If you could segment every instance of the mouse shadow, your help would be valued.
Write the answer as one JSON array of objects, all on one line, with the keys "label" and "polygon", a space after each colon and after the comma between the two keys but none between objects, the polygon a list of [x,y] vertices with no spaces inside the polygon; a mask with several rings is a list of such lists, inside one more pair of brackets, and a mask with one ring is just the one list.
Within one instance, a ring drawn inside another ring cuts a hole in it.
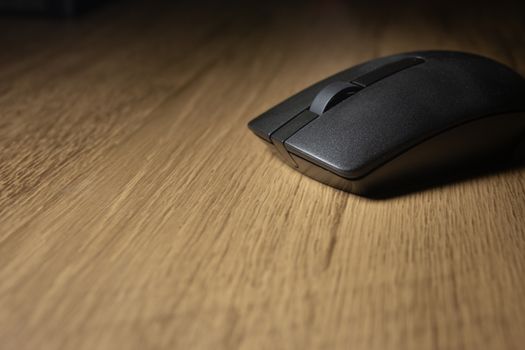
[{"label": "mouse shadow", "polygon": [[[467,162],[462,166],[453,166],[431,171],[425,170],[386,176],[379,182],[374,182],[372,186],[368,185],[365,190],[359,188],[349,180],[337,176],[332,173],[298,157],[293,158],[299,164],[300,172],[314,180],[348,193],[372,200],[386,200],[450,186],[476,179],[493,177],[518,171],[525,170],[525,134],[512,151],[508,151],[507,155],[499,158],[494,156],[487,157],[480,161],[472,163]],[[274,147],[270,146],[267,151],[278,158],[289,166],[288,162],[284,162]]]},{"label": "mouse shadow", "polygon": [[443,188],[474,180],[475,179],[488,178],[525,169],[525,156],[524,158],[497,162],[489,165],[480,165],[461,168],[450,171],[443,171],[412,178],[406,180],[392,185],[377,189],[362,196],[371,200],[387,200],[431,190],[432,189]]},{"label": "mouse shadow", "polygon": [[480,162],[476,165],[467,165],[457,168],[416,175],[410,177],[399,181],[393,186],[386,185],[368,194],[364,197],[374,200],[384,200],[417,193],[433,189],[446,187],[476,179],[494,177],[498,175],[507,174],[513,172],[525,170],[525,139],[522,140],[508,157],[501,159],[492,159],[485,164]]},{"label": "mouse shadow", "polygon": [[[351,189],[345,190],[342,186],[315,178],[306,172],[304,175],[346,192],[352,194],[371,200],[387,200],[431,190],[455,185],[476,179],[484,178],[488,178],[525,169],[525,142],[514,151],[511,156],[504,159],[490,159],[490,162],[447,169],[439,171],[414,173],[410,176],[393,178],[389,181],[385,181],[383,185],[376,185],[371,189],[367,190],[365,194],[361,193],[354,193]],[[275,155],[275,150],[272,148],[267,151]]]}]

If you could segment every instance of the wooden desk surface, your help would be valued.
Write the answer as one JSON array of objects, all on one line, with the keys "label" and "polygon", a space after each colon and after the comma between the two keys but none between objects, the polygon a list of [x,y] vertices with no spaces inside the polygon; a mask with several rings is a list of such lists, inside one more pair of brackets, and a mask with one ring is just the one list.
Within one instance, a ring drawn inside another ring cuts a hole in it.
[{"label": "wooden desk surface", "polygon": [[246,128],[247,121],[291,94],[332,73],[377,56],[416,49],[456,49],[488,55],[525,73],[525,24],[523,7],[510,11],[503,6],[456,12],[407,5],[376,8],[318,1],[297,7],[203,8],[159,2],[154,6],[118,3],[74,21],[2,19],[0,23],[0,348],[4,349],[523,349],[525,342],[525,171],[516,170],[386,200],[369,200],[332,189],[294,172],[272,155]]}]

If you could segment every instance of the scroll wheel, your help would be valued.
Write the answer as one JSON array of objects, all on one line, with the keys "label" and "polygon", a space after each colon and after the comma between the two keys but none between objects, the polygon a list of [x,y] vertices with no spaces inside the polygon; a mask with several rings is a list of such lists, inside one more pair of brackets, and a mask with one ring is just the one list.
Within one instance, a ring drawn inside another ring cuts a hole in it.
[{"label": "scroll wheel", "polygon": [[320,115],[356,92],[363,87],[347,82],[341,81],[337,81],[331,83],[323,88],[315,97],[310,107],[310,111],[316,114]]}]

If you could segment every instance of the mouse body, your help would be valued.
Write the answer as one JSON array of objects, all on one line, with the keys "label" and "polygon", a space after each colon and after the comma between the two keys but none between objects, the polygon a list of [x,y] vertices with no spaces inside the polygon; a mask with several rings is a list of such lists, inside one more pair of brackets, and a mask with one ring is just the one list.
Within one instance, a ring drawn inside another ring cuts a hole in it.
[{"label": "mouse body", "polygon": [[488,58],[468,53],[445,51],[421,51],[394,55],[372,60],[343,71],[308,87],[249,122],[248,127],[276,151],[287,164],[314,179],[337,188],[360,195],[374,194],[430,176],[435,177],[462,168],[481,165],[506,158],[523,138],[525,130],[525,79],[511,69]]}]

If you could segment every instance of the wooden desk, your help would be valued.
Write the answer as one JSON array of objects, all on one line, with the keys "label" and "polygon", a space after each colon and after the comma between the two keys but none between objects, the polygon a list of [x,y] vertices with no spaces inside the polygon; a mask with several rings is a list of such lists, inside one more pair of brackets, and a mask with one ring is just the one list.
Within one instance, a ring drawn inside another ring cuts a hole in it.
[{"label": "wooden desk", "polygon": [[525,342],[525,171],[516,170],[386,200],[369,200],[332,189],[294,172],[271,154],[245,126],[250,119],[291,94],[332,73],[377,56],[417,49],[456,49],[488,55],[525,73],[525,26],[523,6],[510,5],[459,11],[404,5],[369,7],[321,1],[290,7],[195,7],[159,2],[154,5],[118,3],[75,21],[4,19],[0,21],[0,339],[2,349],[397,349],[523,349]]}]

